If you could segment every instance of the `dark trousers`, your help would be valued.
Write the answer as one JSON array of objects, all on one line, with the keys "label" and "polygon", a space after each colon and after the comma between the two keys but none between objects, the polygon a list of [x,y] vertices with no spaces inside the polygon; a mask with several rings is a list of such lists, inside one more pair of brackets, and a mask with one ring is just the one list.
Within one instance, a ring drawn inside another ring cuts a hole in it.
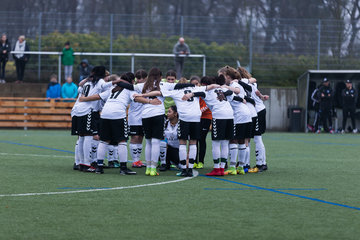
[{"label": "dark trousers", "polygon": [[[329,108],[321,108],[319,114],[320,112],[320,121],[323,125],[325,131],[328,132],[329,132],[330,129],[329,128],[330,127],[332,130],[332,118],[331,109]],[[329,123],[329,127],[328,127],[328,124],[326,123]]]},{"label": "dark trousers", "polygon": [[197,145],[198,151],[197,158],[198,162],[204,163],[204,160],[206,152],[206,138],[209,131],[210,126],[211,122],[211,119],[209,119],[201,118],[200,127],[201,127],[200,136],[200,140],[199,140]]},{"label": "dark trousers", "polygon": [[179,148],[175,148],[168,145],[167,147],[166,164],[168,169],[170,169],[170,165],[173,164],[177,166],[179,163]]},{"label": "dark trousers", "polygon": [[175,60],[175,65],[177,77],[177,79],[180,79],[182,76],[184,62],[184,58],[180,58]]},{"label": "dark trousers", "polygon": [[24,76],[25,64],[26,66],[26,61],[25,61],[21,59],[15,59],[16,68],[17,76],[17,80],[23,81]]},{"label": "dark trousers", "polygon": [[355,106],[351,107],[343,107],[343,116],[342,129],[345,130],[347,119],[348,116],[350,115],[352,125],[353,129],[356,129],[355,116],[355,108],[356,110]]},{"label": "dark trousers", "polygon": [[5,60],[1,60],[0,63],[0,79],[5,79],[5,68],[7,61]]}]

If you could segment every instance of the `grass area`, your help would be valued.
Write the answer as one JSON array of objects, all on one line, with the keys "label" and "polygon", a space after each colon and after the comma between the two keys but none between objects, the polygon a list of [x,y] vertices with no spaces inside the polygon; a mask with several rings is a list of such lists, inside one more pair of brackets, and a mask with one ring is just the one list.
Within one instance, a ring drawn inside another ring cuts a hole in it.
[{"label": "grass area", "polygon": [[211,148],[207,152],[205,169],[199,170],[199,176],[188,180],[159,185],[111,190],[52,195],[22,196],[3,196],[9,194],[59,192],[66,192],[92,188],[110,188],[131,186],[180,180],[173,171],[168,171],[157,177],[148,177],[144,175],[144,169],[139,170],[137,176],[120,176],[115,168],[108,170],[102,175],[72,171],[73,150],[76,139],[67,131],[39,131],[1,130],[0,141],[0,159],[2,172],[0,176],[0,239],[209,239],[358,239],[360,234],[360,183],[358,170],[360,166],[359,155],[360,139],[358,135],[347,135],[268,133],[264,135],[264,142],[266,147],[269,170],[263,173],[211,178],[202,175],[212,169]]}]

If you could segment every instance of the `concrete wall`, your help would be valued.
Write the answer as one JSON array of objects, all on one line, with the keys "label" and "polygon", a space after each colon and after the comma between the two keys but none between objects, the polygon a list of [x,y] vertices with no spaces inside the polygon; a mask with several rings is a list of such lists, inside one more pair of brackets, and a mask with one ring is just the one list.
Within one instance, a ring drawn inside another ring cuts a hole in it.
[{"label": "concrete wall", "polygon": [[0,84],[0,97],[46,97],[46,92],[48,84],[44,83],[43,84],[37,83],[23,83],[19,84],[13,83],[8,83],[4,84]]},{"label": "concrete wall", "polygon": [[287,115],[287,111],[289,106],[293,106],[297,105],[297,88],[260,88],[261,93],[271,96],[268,101],[265,101],[265,104],[267,112],[266,118],[267,124],[267,129],[275,131],[288,131],[289,125],[289,119]]}]

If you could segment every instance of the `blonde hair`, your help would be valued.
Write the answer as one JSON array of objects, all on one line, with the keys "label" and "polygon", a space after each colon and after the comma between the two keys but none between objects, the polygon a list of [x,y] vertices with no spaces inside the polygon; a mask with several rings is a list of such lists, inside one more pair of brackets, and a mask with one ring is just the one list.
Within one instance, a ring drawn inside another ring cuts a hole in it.
[{"label": "blonde hair", "polygon": [[188,80],[186,78],[182,77],[179,81],[178,83],[184,84],[182,83],[188,83]]},{"label": "blonde hair", "polygon": [[243,78],[250,79],[252,76],[246,69],[242,67],[238,67],[237,69],[240,74],[241,78]]},{"label": "blonde hair", "polygon": [[120,78],[117,74],[113,74],[111,75],[110,75],[108,79],[110,80],[108,80],[109,82],[114,81],[119,78]]},{"label": "blonde hair", "polygon": [[19,38],[23,40],[25,40],[25,35],[20,35]]}]

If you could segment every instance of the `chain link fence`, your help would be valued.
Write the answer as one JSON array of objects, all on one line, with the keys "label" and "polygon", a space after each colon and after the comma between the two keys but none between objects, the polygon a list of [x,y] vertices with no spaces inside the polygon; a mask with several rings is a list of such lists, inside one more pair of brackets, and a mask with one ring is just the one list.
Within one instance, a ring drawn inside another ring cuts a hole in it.
[{"label": "chain link fence", "polygon": [[[163,16],[100,14],[44,13],[0,12],[0,31],[7,34],[13,47],[19,35],[25,35],[32,51],[61,51],[67,37],[71,38],[72,46],[76,52],[133,53],[172,53],[172,48],[179,36],[184,36],[191,49],[191,54],[205,54],[207,63],[206,67],[207,74],[216,74],[217,69],[225,65],[236,66],[240,64],[247,67],[258,80],[273,85],[295,85],[297,77],[307,69],[357,69],[360,46],[357,31],[358,23],[346,22],[342,20],[292,19],[260,19],[243,16],[245,18],[184,16],[177,17],[170,15]],[[26,81],[41,82],[47,81],[50,74],[57,71],[57,58],[49,56],[32,56],[26,68]],[[106,57],[88,56],[90,64],[103,64],[116,73],[120,73],[131,69],[131,62],[129,58],[121,57]],[[173,59],[142,57],[135,60],[135,69],[141,68],[148,69],[153,66],[158,66],[164,71],[175,68]],[[185,63],[184,76],[189,77],[195,74],[202,75],[202,59],[187,59]],[[9,80],[16,80],[14,64],[9,61],[7,71]],[[76,57],[74,76],[77,77],[77,66],[81,61],[80,57]]]}]

